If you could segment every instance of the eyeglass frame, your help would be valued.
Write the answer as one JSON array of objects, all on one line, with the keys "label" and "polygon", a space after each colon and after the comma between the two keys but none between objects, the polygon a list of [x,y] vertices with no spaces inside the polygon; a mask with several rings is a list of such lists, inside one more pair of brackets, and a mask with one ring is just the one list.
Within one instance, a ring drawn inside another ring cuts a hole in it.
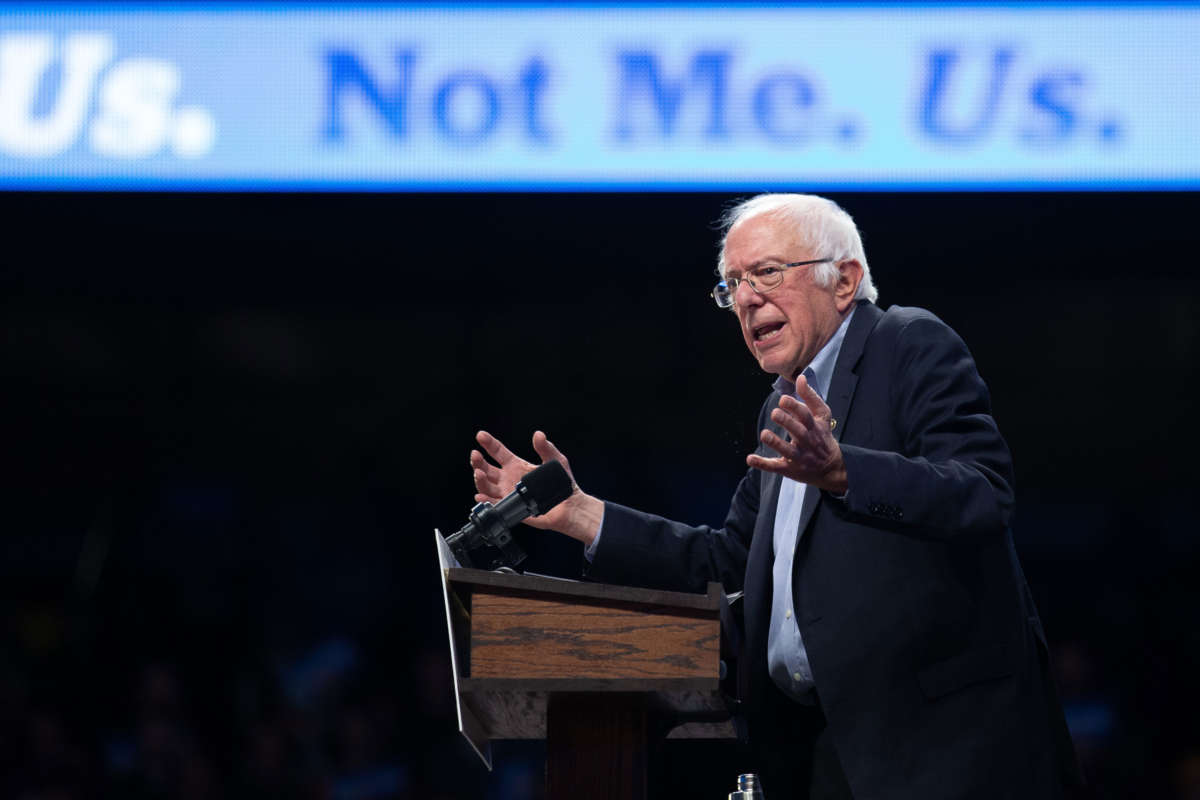
[{"label": "eyeglass frame", "polygon": [[[716,284],[710,293],[719,308],[732,310],[736,305],[734,298],[738,288],[743,282],[748,283],[757,294],[765,294],[782,285],[783,281],[782,275],[780,281],[772,286],[760,288],[755,284],[753,278],[747,277],[738,277],[730,279],[723,279]],[[781,270],[802,266],[809,266],[820,263],[836,263],[838,259],[830,258],[816,259],[786,263],[768,266]],[[730,301],[728,305],[722,305],[718,296],[718,291],[723,283],[728,289]]]}]

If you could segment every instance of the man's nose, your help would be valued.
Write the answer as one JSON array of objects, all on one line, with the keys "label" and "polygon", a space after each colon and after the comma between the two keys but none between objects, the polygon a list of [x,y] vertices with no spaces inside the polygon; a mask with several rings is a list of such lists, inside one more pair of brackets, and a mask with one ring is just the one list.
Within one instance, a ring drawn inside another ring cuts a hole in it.
[{"label": "man's nose", "polygon": [[762,304],[762,296],[750,285],[749,281],[744,280],[739,283],[734,294],[734,301],[740,307],[756,306]]}]

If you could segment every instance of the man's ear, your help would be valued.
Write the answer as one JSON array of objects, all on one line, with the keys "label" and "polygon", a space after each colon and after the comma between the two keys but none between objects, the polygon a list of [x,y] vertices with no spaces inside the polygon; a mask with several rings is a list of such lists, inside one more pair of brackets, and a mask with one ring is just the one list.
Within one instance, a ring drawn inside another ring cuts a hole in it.
[{"label": "man's ear", "polygon": [[839,275],[834,288],[835,302],[839,313],[844,313],[855,303],[854,299],[863,276],[863,267],[857,259],[849,259],[836,263]]}]

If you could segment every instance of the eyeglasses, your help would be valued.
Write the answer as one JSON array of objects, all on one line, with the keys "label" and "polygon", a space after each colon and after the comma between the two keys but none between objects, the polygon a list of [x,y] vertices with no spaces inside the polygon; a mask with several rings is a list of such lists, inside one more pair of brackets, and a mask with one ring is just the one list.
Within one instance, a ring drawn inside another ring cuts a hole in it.
[{"label": "eyeglasses", "polygon": [[782,264],[767,264],[751,270],[744,276],[731,278],[718,282],[711,293],[717,305],[721,308],[730,309],[734,306],[737,289],[744,282],[748,283],[755,292],[764,294],[776,288],[782,283],[785,269],[835,261],[830,258],[823,258]]}]

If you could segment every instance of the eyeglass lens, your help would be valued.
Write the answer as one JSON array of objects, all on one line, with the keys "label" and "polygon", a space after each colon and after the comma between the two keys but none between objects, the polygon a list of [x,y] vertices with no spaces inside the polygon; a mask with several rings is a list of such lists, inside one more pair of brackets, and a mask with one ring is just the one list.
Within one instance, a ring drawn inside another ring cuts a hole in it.
[{"label": "eyeglass lens", "polygon": [[712,295],[718,306],[725,308],[730,308],[733,304],[733,297],[734,291],[727,282],[721,281],[716,285],[712,291]]}]

